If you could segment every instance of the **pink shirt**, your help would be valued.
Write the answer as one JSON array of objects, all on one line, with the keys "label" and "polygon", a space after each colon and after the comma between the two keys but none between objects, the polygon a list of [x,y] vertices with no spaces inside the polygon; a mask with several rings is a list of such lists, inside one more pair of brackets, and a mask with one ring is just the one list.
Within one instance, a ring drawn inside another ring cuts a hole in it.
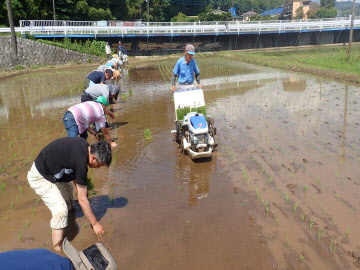
[{"label": "pink shirt", "polygon": [[83,133],[92,123],[96,123],[95,124],[97,131],[101,129],[99,128],[105,127],[105,117],[103,109],[101,104],[97,102],[92,101],[88,101],[73,106],[68,109],[73,115],[76,122],[78,126],[79,132],[79,134]]}]

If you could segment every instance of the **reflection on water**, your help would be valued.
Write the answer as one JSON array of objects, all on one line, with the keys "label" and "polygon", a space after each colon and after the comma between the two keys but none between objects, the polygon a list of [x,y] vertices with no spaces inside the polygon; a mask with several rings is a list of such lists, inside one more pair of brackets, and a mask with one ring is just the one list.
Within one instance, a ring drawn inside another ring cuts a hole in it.
[{"label": "reflection on water", "polygon": [[176,161],[176,167],[175,174],[178,181],[177,184],[182,192],[188,192],[188,204],[192,206],[197,205],[198,201],[202,199],[207,198],[210,191],[210,179],[214,169],[216,163],[215,159],[196,160],[192,161],[188,155],[178,154]]}]

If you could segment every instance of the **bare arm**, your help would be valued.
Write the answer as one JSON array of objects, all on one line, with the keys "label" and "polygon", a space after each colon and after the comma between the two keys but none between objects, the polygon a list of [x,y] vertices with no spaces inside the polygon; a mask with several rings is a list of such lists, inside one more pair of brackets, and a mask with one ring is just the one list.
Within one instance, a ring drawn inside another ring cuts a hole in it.
[{"label": "bare arm", "polygon": [[80,185],[76,184],[76,185],[78,196],[79,203],[86,217],[87,217],[91,224],[95,233],[96,234],[100,236],[104,235],[105,233],[103,226],[98,222],[95,216],[92,211],[90,204],[87,197],[87,187],[85,186]]},{"label": "bare arm", "polygon": [[176,78],[178,76],[173,73],[172,74],[172,79],[171,77],[172,87],[172,88],[173,93],[176,89],[176,85],[175,87],[176,83]]},{"label": "bare arm", "polygon": [[104,109],[104,113],[108,115],[113,119],[115,118],[115,115],[106,108]]},{"label": "bare arm", "polygon": [[112,141],[108,131],[106,127],[102,127],[101,130],[103,134],[105,139],[112,147],[116,147],[117,145],[117,143],[113,142]]}]

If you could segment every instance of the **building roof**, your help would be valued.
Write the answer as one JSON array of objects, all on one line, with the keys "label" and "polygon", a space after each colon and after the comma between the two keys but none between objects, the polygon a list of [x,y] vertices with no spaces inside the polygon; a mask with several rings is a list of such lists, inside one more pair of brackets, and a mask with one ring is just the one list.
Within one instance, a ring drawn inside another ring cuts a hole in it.
[{"label": "building roof", "polygon": [[251,16],[256,15],[258,14],[252,11],[249,11],[245,13],[241,16]]},{"label": "building roof", "polygon": [[278,8],[270,10],[265,11],[259,15],[263,16],[274,15],[282,13],[284,9],[284,7],[279,7],[281,8]]}]

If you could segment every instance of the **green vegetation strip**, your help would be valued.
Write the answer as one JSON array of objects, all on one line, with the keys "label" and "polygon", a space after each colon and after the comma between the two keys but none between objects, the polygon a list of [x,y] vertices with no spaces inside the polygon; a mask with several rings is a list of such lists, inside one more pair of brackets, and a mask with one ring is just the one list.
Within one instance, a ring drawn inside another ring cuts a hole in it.
[{"label": "green vegetation strip", "polygon": [[309,73],[322,76],[331,77],[335,79],[353,82],[360,83],[360,46],[357,45],[352,47],[351,55],[348,62],[346,59],[347,46],[339,47],[327,47],[305,48],[279,48],[275,51],[271,50],[255,51],[230,51],[218,53],[219,55],[230,59],[236,59],[243,62],[288,70],[299,72]]},{"label": "green vegetation strip", "polygon": [[46,44],[47,44],[79,52],[97,56],[102,57],[104,56],[104,50],[106,42],[102,41],[94,40],[86,40],[85,42],[74,40],[69,39],[71,38],[65,38],[61,41],[56,41],[37,39],[35,40]]},{"label": "green vegetation strip", "polygon": [[205,117],[206,115],[206,110],[205,106],[200,106],[202,107],[192,108],[190,110],[190,107],[181,108],[176,110],[177,118],[177,120],[183,120],[185,115],[191,111],[191,112],[195,112],[203,114]]}]

